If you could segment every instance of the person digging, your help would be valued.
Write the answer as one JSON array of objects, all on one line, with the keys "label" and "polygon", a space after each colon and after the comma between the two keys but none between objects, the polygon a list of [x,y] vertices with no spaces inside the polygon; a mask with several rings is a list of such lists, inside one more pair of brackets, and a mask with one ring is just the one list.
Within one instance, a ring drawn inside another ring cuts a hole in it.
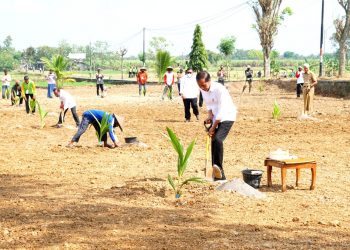
[{"label": "person digging", "polygon": [[78,142],[82,134],[85,133],[90,124],[94,127],[99,138],[100,138],[100,125],[104,117],[107,116],[108,130],[109,136],[113,143],[113,145],[107,144],[107,133],[102,135],[101,142],[103,141],[103,147],[113,148],[118,147],[122,145],[119,141],[115,133],[114,128],[119,127],[122,132],[123,132],[122,126],[118,120],[117,116],[114,114],[110,114],[104,111],[98,110],[88,110],[83,113],[81,122],[79,126],[78,130],[71,140],[67,146],[70,147],[74,146],[74,144]]},{"label": "person digging", "polygon": [[53,90],[54,95],[59,98],[61,103],[60,105],[60,109],[62,110],[60,113],[58,123],[55,125],[54,126],[58,128],[62,127],[66,114],[69,108],[71,111],[72,115],[77,127],[79,127],[80,122],[76,110],[76,103],[73,97],[67,92],[58,88],[54,87]]},{"label": "person digging", "polygon": [[[228,91],[224,86],[217,82],[211,81],[211,75],[206,71],[202,71],[196,74],[196,79],[208,111],[208,116],[204,123],[207,124],[212,124],[208,130],[208,134],[211,138],[212,169],[209,169],[212,174],[214,181],[226,180],[223,167],[223,154],[224,152],[223,143],[231,129],[236,119],[236,108]],[[206,169],[206,175],[208,178],[208,169]]]}]

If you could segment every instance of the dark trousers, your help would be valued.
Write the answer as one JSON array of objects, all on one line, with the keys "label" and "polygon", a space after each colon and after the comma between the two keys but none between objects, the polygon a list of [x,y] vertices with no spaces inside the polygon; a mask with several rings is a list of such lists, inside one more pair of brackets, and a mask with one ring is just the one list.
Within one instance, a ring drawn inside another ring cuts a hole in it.
[{"label": "dark trousers", "polygon": [[104,88],[103,84],[98,84],[96,85],[97,89],[97,96],[99,96],[99,91],[100,89],[102,93],[104,89]]},{"label": "dark trousers", "polygon": [[224,84],[224,79],[218,79],[218,82],[222,84],[223,86]]},{"label": "dark trousers", "polygon": [[[29,104],[31,100],[35,100],[33,98],[33,94],[25,94],[26,100],[25,98],[25,103],[26,113],[28,113],[29,115],[30,109]],[[36,112],[35,111],[35,105],[32,110],[32,113]]]},{"label": "dark trousers", "polygon": [[199,107],[202,107],[203,105],[203,98],[201,93],[200,91],[199,98]]},{"label": "dark trousers", "polygon": [[[80,123],[79,118],[76,111],[76,107],[72,107],[74,108],[71,108],[71,113],[72,111],[73,118],[76,124],[76,126],[79,126]],[[64,122],[65,116],[68,110],[68,108],[64,110],[63,115],[62,117],[62,111],[60,114],[58,124],[62,124]]]},{"label": "dark trousers", "polygon": [[298,83],[296,87],[297,97],[301,97],[300,96],[302,92],[302,89],[303,83],[299,84]]},{"label": "dark trousers", "polygon": [[189,98],[187,99],[183,99],[185,114],[185,119],[190,121],[191,115],[190,109],[192,105],[192,108],[193,112],[195,116],[198,116],[199,114],[197,103],[197,98]]},{"label": "dark trousers", "polygon": [[219,123],[219,124],[215,131],[215,135],[212,137],[211,148],[212,158],[212,162],[213,166],[214,164],[218,166],[221,170],[224,178],[223,163],[223,155],[224,151],[223,146],[223,142],[226,138],[230,130],[234,123],[233,121],[226,121]]}]

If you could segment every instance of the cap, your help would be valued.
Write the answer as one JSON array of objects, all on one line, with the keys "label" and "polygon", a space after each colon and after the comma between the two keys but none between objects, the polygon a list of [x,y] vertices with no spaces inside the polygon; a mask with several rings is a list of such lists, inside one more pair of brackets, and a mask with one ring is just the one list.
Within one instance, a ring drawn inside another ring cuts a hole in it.
[{"label": "cap", "polygon": [[29,76],[25,75],[24,78],[24,80],[29,80]]}]

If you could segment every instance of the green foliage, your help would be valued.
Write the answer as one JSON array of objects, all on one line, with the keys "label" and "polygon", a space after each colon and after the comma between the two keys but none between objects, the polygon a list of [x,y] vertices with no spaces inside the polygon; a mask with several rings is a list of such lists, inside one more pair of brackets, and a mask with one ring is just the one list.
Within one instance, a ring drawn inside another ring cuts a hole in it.
[{"label": "green foliage", "polygon": [[235,49],[235,45],[236,39],[234,36],[229,36],[231,37],[226,37],[222,39],[217,47],[220,52],[221,53],[226,57],[232,55]]},{"label": "green foliage", "polygon": [[195,71],[200,71],[207,68],[208,64],[208,57],[204,44],[202,40],[202,33],[201,29],[199,25],[196,25],[193,36],[193,42],[189,56],[190,60],[189,61],[189,67],[190,67]]},{"label": "green foliage", "polygon": [[56,55],[53,56],[51,60],[45,57],[41,58],[42,61],[47,69],[51,70],[56,74],[57,80],[57,85],[59,88],[63,87],[63,82],[66,81],[70,82],[75,80],[68,78],[68,74],[65,71],[67,68],[70,62],[61,55],[56,54]]},{"label": "green foliage", "polygon": [[263,52],[261,50],[257,50],[254,49],[250,50],[249,50],[247,54],[248,58],[249,59],[262,60],[263,58]]},{"label": "green foliage", "polygon": [[48,113],[48,112],[43,109],[42,108],[39,103],[38,101],[34,101],[34,105],[36,104],[38,108],[39,117],[40,117],[41,127],[42,129],[45,125],[45,119]]},{"label": "green foliage", "polygon": [[166,39],[167,38],[161,37],[152,37],[149,43],[150,47],[153,48],[154,52],[161,51],[159,50],[163,51],[167,50],[171,45]]},{"label": "green foliage", "polygon": [[161,82],[161,80],[163,76],[166,71],[166,69],[171,63],[171,57],[169,52],[167,51],[158,50],[156,54],[156,58],[155,67],[158,78],[158,82]]},{"label": "green foliage", "polygon": [[275,100],[273,108],[272,115],[273,119],[277,120],[280,116],[281,115],[281,111],[279,106],[276,100]]},{"label": "green foliage", "polygon": [[265,86],[260,82],[259,86],[258,84],[258,89],[261,94],[264,90]]},{"label": "green foliage", "polygon": [[193,177],[186,179],[185,180],[183,176],[188,164],[188,161],[193,150],[196,140],[193,140],[188,147],[185,153],[183,146],[176,135],[171,129],[167,127],[167,131],[171,142],[174,148],[178,155],[177,166],[177,171],[178,175],[176,181],[169,175],[168,176],[168,181],[171,186],[175,192],[175,196],[176,198],[180,198],[182,191],[183,186],[191,182],[193,182],[202,183],[203,181],[201,178],[197,177]]},{"label": "green foliage", "polygon": [[29,103],[29,108],[32,113],[35,108],[36,106],[36,101],[32,99],[29,97],[30,98]]},{"label": "green foliage", "polygon": [[102,118],[101,122],[99,122],[95,115],[90,111],[89,111],[90,113],[94,118],[98,124],[100,130],[98,134],[97,132],[98,141],[100,142],[102,141],[102,137],[109,131],[109,127],[108,120],[110,119],[111,115],[112,114],[109,114],[105,113]]}]

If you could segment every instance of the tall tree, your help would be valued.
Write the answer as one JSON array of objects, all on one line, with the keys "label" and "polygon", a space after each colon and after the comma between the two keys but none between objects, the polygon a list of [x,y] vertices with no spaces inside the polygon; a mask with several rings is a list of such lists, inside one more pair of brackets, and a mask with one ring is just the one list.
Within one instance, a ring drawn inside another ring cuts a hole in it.
[{"label": "tall tree", "polygon": [[5,39],[3,43],[4,44],[4,48],[8,50],[11,49],[12,45],[12,38],[9,34]]},{"label": "tall tree", "polygon": [[264,56],[264,76],[268,78],[270,75],[270,54],[272,49],[274,45],[274,39],[278,32],[278,27],[284,19],[286,15],[291,15],[292,13],[291,9],[288,7],[281,11],[280,9],[282,0],[251,0],[251,5],[255,15],[256,19],[256,24],[252,26],[258,32]]},{"label": "tall tree", "polygon": [[208,56],[204,44],[202,40],[202,33],[200,25],[196,25],[193,36],[193,42],[189,56],[189,67],[190,67],[195,71],[200,71],[206,68],[207,68],[208,60]]},{"label": "tall tree", "polygon": [[233,53],[235,49],[235,43],[236,39],[234,36],[230,36],[222,39],[217,47],[219,50],[221,54],[223,54],[226,60],[226,71],[228,75],[227,74],[229,80],[230,77],[229,62],[229,57],[232,56]]},{"label": "tall tree", "polygon": [[345,72],[346,61],[347,47],[347,41],[349,37],[350,27],[350,0],[337,0],[341,7],[344,9],[345,13],[345,17],[336,19],[334,22],[336,30],[336,31],[333,37],[337,42],[339,46],[339,72],[338,70],[339,77],[343,76]]}]

